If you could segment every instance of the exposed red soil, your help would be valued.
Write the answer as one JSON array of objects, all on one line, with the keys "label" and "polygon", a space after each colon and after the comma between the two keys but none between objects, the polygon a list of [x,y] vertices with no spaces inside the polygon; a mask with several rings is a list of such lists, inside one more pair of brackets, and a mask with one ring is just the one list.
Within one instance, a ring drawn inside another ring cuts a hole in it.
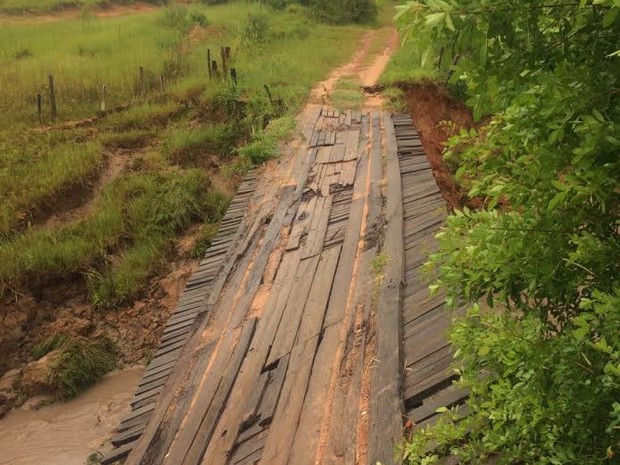
[{"label": "exposed red soil", "polygon": [[405,92],[406,104],[419,134],[434,175],[444,198],[453,209],[460,209],[465,205],[475,207],[480,203],[478,199],[469,199],[464,190],[460,187],[443,158],[443,153],[446,143],[450,137],[458,133],[461,128],[469,129],[480,126],[475,123],[470,109],[461,102],[448,94],[445,89],[433,83],[403,85],[402,87]]}]

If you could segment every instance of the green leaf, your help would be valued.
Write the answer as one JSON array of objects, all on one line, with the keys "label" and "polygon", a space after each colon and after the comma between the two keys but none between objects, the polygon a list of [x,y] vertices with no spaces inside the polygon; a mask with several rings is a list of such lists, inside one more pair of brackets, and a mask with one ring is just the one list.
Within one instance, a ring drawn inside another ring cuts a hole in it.
[{"label": "green leaf", "polygon": [[570,188],[567,185],[557,180],[552,180],[551,183],[553,186],[554,187],[560,191],[566,191]]},{"label": "green leaf", "polygon": [[557,205],[565,201],[568,195],[568,191],[563,191],[555,195],[549,203],[547,209],[549,211],[555,209]]},{"label": "green leaf", "polygon": [[449,30],[454,31],[455,31],[455,27],[454,25],[451,17],[450,14],[446,14],[446,25]]},{"label": "green leaf", "polygon": [[425,21],[427,26],[432,27],[442,23],[447,15],[446,13],[434,13],[427,15]]}]

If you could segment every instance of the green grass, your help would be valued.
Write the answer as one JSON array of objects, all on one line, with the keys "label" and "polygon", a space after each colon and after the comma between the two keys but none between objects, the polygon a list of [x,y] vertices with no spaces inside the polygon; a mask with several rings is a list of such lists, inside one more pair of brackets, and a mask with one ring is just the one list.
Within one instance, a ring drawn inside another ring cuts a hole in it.
[{"label": "green grass", "polygon": [[[39,14],[56,12],[68,9],[73,9],[99,5],[103,6],[106,2],[101,0],[0,0],[0,12],[7,14],[17,15],[28,14]],[[109,4],[116,3],[130,3],[127,1],[120,0],[118,1],[108,1]]]},{"label": "green grass", "polygon": [[0,52],[0,105],[7,110],[0,118],[0,126],[9,124],[17,120],[34,124],[37,119],[34,103],[37,92],[42,94],[45,120],[49,122],[48,74],[55,77],[58,113],[61,120],[93,116],[100,108],[102,89],[106,84],[106,108],[112,107],[144,98],[139,78],[139,67],[143,67],[148,98],[154,98],[162,91],[160,78],[163,74],[168,88],[189,77],[201,77],[207,84],[206,48],[219,51],[221,44],[233,47],[232,65],[237,68],[242,88],[258,88],[267,83],[290,104],[299,103],[301,96],[307,93],[307,86],[324,76],[325,72],[347,57],[361,30],[356,27],[337,27],[318,24],[304,17],[284,12],[269,12],[262,47],[248,46],[237,33],[247,27],[247,14],[260,12],[257,4],[233,3],[219,6],[193,5],[184,9],[190,19],[192,13],[203,13],[211,24],[206,28],[197,27],[189,36],[187,27],[169,19],[172,13],[167,9],[136,15],[106,18],[85,17],[59,20],[45,23],[9,22],[0,27],[0,43],[7,44]]},{"label": "green grass", "polygon": [[355,108],[359,108],[363,105],[365,97],[360,86],[361,86],[358,78],[347,78],[341,80],[338,84],[332,95],[332,104],[339,110]]},{"label": "green grass", "polygon": [[50,381],[53,391],[61,398],[68,399],[76,396],[94,383],[102,376],[116,367],[116,347],[108,338],[104,337],[91,341],[73,337],[63,333],[56,333],[35,346],[32,351],[33,358],[37,360],[53,351],[57,351]]},{"label": "green grass", "polygon": [[97,172],[105,161],[105,157],[98,142],[88,140],[76,143],[82,137],[79,132],[73,135],[71,140],[66,140],[62,134],[53,133],[5,132],[0,134],[0,234],[6,234],[13,228],[30,220],[29,211],[40,207],[45,201],[53,199],[64,188],[82,183]]},{"label": "green grass", "polygon": [[160,238],[172,239],[176,233],[186,227],[193,221],[201,217],[208,207],[206,200],[208,182],[204,175],[194,169],[179,172],[173,171],[166,173],[142,173],[123,176],[106,187],[95,203],[93,212],[88,216],[60,228],[32,228],[15,237],[0,243],[0,285],[11,286],[23,282],[31,273],[58,275],[86,271],[113,254],[117,248],[123,253],[123,244],[141,246]]},{"label": "green grass", "polygon": [[[118,18],[66,18],[47,23],[23,21],[4,23],[0,29],[0,41],[11,45],[0,52],[0,101],[7,110],[0,117],[2,136],[0,159],[0,233],[0,289],[18,288],[41,277],[84,276],[92,304],[100,308],[124,306],[143,294],[151,278],[164,270],[177,235],[192,224],[203,224],[194,251],[201,254],[209,244],[228,198],[211,187],[209,176],[214,170],[203,162],[216,155],[225,173],[235,176],[277,154],[279,142],[290,135],[296,114],[314,84],[351,56],[364,29],[354,26],[330,26],[317,23],[300,13],[263,11],[266,22],[259,45],[243,41],[239,32],[248,28],[249,16],[261,13],[257,4],[233,3],[214,7],[193,5],[186,11],[204,13],[210,26],[189,32],[181,9],[182,24],[171,28],[171,13],[164,10]],[[37,209],[65,189],[95,176],[113,152],[121,150],[127,161],[124,171],[95,194],[85,216],[51,227],[36,224]],[[107,108],[129,104],[126,110],[112,112],[82,128],[51,127],[40,131],[31,98],[45,87],[48,72],[55,75],[58,94],[59,122],[97,115],[100,109],[100,86],[107,84]],[[238,73],[239,85],[209,80],[205,60],[206,48],[218,49],[222,45],[232,46],[232,62]],[[146,68],[147,96],[143,96],[137,84],[138,66]],[[162,73],[168,73],[164,90],[158,77]],[[268,84],[274,99],[269,101],[263,85]],[[32,216],[34,226],[18,229]],[[18,59],[15,51],[28,49],[29,53]]]},{"label": "green grass", "polygon": [[115,345],[106,337],[95,341],[87,341],[74,338],[70,338],[59,348],[60,355],[55,365],[52,377],[53,384],[55,384],[61,398],[71,398],[76,396],[92,385],[101,377],[116,367]]},{"label": "green grass", "polygon": [[198,127],[193,129],[180,129],[172,130],[168,138],[164,144],[164,150],[173,162],[177,163],[183,166],[193,166],[200,165],[200,158],[204,158],[205,153],[217,154],[224,159],[233,153],[236,140],[239,136],[237,130],[233,125],[225,123],[217,123]]},{"label": "green grass", "polygon": [[[433,80],[438,77],[437,73],[430,66],[422,67],[422,55],[419,51],[425,49],[424,45],[428,39],[421,37],[412,37],[404,45],[403,43],[392,57],[385,71],[379,80],[379,84],[387,85],[391,85],[399,83],[414,83],[429,80]],[[419,45],[413,46],[414,41]]]}]

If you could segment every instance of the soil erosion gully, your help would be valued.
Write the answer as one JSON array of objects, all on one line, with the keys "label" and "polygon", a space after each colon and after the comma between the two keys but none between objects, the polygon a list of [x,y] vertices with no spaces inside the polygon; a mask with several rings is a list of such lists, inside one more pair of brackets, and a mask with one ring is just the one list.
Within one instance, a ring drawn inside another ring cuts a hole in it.
[{"label": "soil erosion gully", "polygon": [[190,280],[168,325],[155,357],[145,373],[132,404],[133,411],[123,419],[112,442],[116,448],[101,461],[104,465],[126,457],[130,465],[196,465],[261,464],[266,465],[393,464],[395,445],[403,440],[403,426],[410,420],[414,429],[436,420],[436,408],[461,404],[467,395],[450,384],[454,376],[448,367],[452,354],[444,333],[449,324],[442,296],[429,297],[427,276],[420,268],[436,245],[433,237],[446,217],[446,205],[434,181],[417,133],[409,117],[380,111],[342,111],[311,104],[299,119],[298,136],[279,160],[248,176],[230,206],[215,242]]}]

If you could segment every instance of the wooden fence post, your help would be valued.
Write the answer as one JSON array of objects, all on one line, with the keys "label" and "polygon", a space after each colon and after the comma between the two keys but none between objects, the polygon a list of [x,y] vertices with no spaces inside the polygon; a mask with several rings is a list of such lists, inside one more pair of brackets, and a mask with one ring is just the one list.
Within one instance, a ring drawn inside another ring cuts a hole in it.
[{"label": "wooden fence post", "polygon": [[50,101],[51,107],[51,111],[52,119],[55,120],[57,116],[56,95],[54,81],[54,77],[51,75],[48,76],[49,82]]},{"label": "wooden fence post", "polygon": [[37,109],[39,124],[42,124],[42,97],[40,93],[37,93],[36,100],[37,105]]},{"label": "wooden fence post", "polygon": [[146,84],[143,65],[142,67],[141,65],[139,68],[139,73],[140,87],[143,99],[147,98],[146,97]]},{"label": "wooden fence post", "polygon": [[229,60],[231,57],[231,47],[227,46],[225,48],[225,52],[227,60]]},{"label": "wooden fence post", "polygon": [[219,76],[217,61],[215,60],[214,59],[211,63],[212,71],[214,77],[218,78]]},{"label": "wooden fence post", "polygon": [[212,68],[211,51],[209,47],[207,50],[207,61],[209,77],[210,81],[211,81],[213,77]]},{"label": "wooden fence post", "polygon": [[235,68],[231,68],[230,70],[230,74],[232,81],[236,86],[237,83],[237,72]]},{"label": "wooden fence post", "polygon": [[165,82],[164,75],[162,72],[160,75],[161,92],[164,93],[165,93]]},{"label": "wooden fence post", "polygon": [[105,84],[102,85],[101,102],[101,106],[100,108],[101,112],[105,112],[106,110],[106,95],[107,85]]},{"label": "wooden fence post", "polygon": [[225,48],[221,46],[221,53],[222,69],[222,73],[225,80],[228,75],[228,66],[227,61]]}]

